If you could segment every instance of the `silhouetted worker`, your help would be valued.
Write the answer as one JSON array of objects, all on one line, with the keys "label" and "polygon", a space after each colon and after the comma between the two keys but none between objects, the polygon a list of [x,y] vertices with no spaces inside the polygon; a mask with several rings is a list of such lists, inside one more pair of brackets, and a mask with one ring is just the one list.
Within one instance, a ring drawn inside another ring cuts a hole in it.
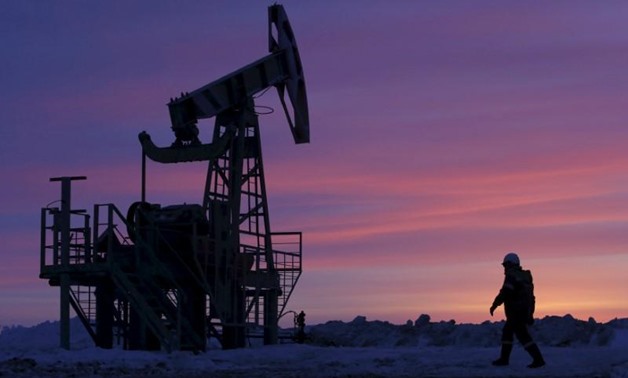
[{"label": "silhouetted worker", "polygon": [[501,357],[491,363],[496,366],[504,366],[508,365],[515,335],[533,359],[532,363],[527,366],[531,368],[538,368],[546,364],[537,345],[530,335],[527,326],[533,323],[533,315],[535,304],[531,271],[522,269],[517,254],[510,252],[504,257],[503,264],[505,277],[503,285],[499,293],[494,300],[490,310],[491,317],[497,307],[504,303],[506,319],[502,334]]},{"label": "silhouetted worker", "polygon": [[296,322],[298,330],[297,333],[297,342],[299,343],[303,343],[305,339],[305,329],[304,331],[305,325],[305,315],[304,311],[301,311],[296,317]]}]

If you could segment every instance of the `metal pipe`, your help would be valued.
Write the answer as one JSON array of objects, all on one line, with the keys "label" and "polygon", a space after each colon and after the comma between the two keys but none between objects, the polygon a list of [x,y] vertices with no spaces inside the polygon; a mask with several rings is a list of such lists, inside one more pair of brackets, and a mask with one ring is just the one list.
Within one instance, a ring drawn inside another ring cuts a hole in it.
[{"label": "metal pipe", "polygon": [[60,277],[60,347],[67,350],[71,349],[70,348],[70,279],[68,271],[69,270],[70,226],[71,181],[67,178],[63,178],[61,182],[62,186],[61,217],[60,215],[61,225],[60,229],[61,237],[61,264],[63,271]]},{"label": "metal pipe", "polygon": [[146,201],[146,154],[142,148],[142,159],[141,166],[142,164],[141,181],[141,201],[144,202]]},{"label": "metal pipe", "polygon": [[44,271],[46,263],[46,216],[48,209],[42,207],[41,212],[41,225],[40,248],[40,275]]},{"label": "metal pipe", "polygon": [[[95,206],[94,204],[93,216],[93,220],[92,239],[95,244],[98,240],[99,232],[99,208],[100,206],[96,204]],[[98,251],[93,249],[92,250],[92,257],[96,257],[98,253]]]}]

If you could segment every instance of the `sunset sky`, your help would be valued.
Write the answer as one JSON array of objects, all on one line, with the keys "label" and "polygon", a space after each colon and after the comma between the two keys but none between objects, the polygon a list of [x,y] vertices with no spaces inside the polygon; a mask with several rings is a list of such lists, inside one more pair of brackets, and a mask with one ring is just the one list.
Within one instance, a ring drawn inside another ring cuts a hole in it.
[{"label": "sunset sky", "polygon": [[[401,324],[426,312],[435,320],[474,322],[503,318],[501,310],[492,319],[487,311],[504,278],[500,263],[505,252],[516,251],[535,278],[538,316],[567,314],[604,321],[628,315],[628,22],[627,1],[283,1],[298,43],[305,72],[310,114],[311,144],[295,146],[274,89],[255,101],[276,111],[260,118],[272,231],[304,231],[304,271],[288,308],[306,312],[309,325],[330,320],[351,320],[357,315]],[[91,209],[94,203],[114,203],[123,211],[140,196],[140,150],[137,134],[145,129],[161,147],[173,142],[166,103],[170,98],[198,88],[267,54],[267,7],[272,1],[198,1],[7,1],[0,3],[0,252],[0,324],[32,324],[58,318],[58,291],[39,278],[40,209],[60,197],[59,184],[47,181],[53,176],[86,175],[88,179],[73,186],[75,208]],[[205,164],[165,166],[149,163],[148,200],[164,205],[202,201]],[[214,120],[201,124],[201,139],[209,142]]]}]

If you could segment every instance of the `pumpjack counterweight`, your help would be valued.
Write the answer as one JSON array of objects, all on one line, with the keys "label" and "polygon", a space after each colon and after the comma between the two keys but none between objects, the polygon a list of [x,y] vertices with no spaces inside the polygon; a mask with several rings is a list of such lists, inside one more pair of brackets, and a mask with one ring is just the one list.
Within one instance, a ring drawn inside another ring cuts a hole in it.
[{"label": "pumpjack counterweight", "polygon": [[[226,349],[244,347],[248,336],[261,333],[266,344],[278,343],[278,320],[287,310],[287,303],[301,274],[302,234],[298,232],[271,233],[258,115],[254,110],[254,96],[272,86],[277,88],[295,143],[309,143],[309,121],[304,76],[294,36],[283,7],[275,4],[269,8],[269,55],[258,60],[198,89],[171,100],[168,105],[175,141],[168,147],[157,147],[145,131],[138,135],[144,156],[158,163],[171,164],[199,161],[208,162],[207,179],[200,204],[179,204],[164,206],[145,201],[145,158],[142,171],[142,200],[134,202],[124,214],[113,204],[95,204],[92,215],[70,208],[69,183],[73,178],[59,178],[65,186],[61,208],[42,208],[40,277],[62,290],[62,346],[69,348],[67,325],[69,306],[73,308],[99,347],[111,348],[116,341],[128,349],[151,349],[205,351],[208,337],[216,337]],[[213,136],[210,143],[200,142],[197,121],[215,117]]]}]

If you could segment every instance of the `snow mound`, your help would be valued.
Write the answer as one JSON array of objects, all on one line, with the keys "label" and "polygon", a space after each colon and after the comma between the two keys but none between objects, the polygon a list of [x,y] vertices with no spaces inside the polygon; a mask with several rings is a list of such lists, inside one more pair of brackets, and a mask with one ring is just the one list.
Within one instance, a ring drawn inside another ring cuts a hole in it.
[{"label": "snow mound", "polygon": [[605,324],[575,319],[569,315],[561,317],[554,316],[537,320],[531,332],[540,345],[548,365],[540,369],[527,369],[530,358],[520,345],[514,348],[509,366],[497,368],[490,363],[498,354],[502,322],[487,322],[480,324],[458,324],[454,321],[432,322],[427,314],[400,326],[382,321],[367,321],[366,317],[360,315],[350,322],[333,321],[307,327],[308,340],[304,345],[291,343],[263,346],[255,338],[247,348],[231,350],[211,349],[205,353],[146,351],[127,351],[117,348],[106,350],[95,347],[89,336],[75,317],[71,324],[71,351],[59,348],[59,322],[46,322],[30,328],[17,326],[2,328],[0,335],[0,377],[31,378],[82,377],[86,378],[137,377],[167,378],[181,377],[215,377],[236,378],[273,377],[277,378],[312,377],[380,378],[389,377],[437,378],[513,377],[576,378],[593,377],[628,378],[628,319],[618,319]]},{"label": "snow mound", "polygon": [[[350,322],[332,321],[319,325],[309,327],[308,331],[311,342],[316,345],[326,346],[374,347],[429,346],[492,347],[500,344],[503,322],[485,322],[481,324],[458,324],[454,321],[431,322],[428,315],[421,315],[415,322],[409,321],[403,325],[396,325],[383,321],[367,321],[365,316],[359,316]],[[587,321],[575,319],[570,314],[562,317],[550,316],[537,320],[531,328],[531,333],[536,342],[542,345],[562,347],[575,346],[607,346],[613,341],[616,329],[628,324],[617,321],[604,324],[598,323],[592,318]]]},{"label": "snow mound", "polygon": [[[5,326],[0,329],[0,351],[7,349],[11,350],[15,353],[23,352],[28,353],[35,351],[43,351],[58,347],[59,345],[60,326],[58,321],[47,321],[32,327],[16,326]],[[70,326],[71,344],[74,349],[82,349],[93,346],[93,341],[78,318],[76,317],[71,319]]]}]

